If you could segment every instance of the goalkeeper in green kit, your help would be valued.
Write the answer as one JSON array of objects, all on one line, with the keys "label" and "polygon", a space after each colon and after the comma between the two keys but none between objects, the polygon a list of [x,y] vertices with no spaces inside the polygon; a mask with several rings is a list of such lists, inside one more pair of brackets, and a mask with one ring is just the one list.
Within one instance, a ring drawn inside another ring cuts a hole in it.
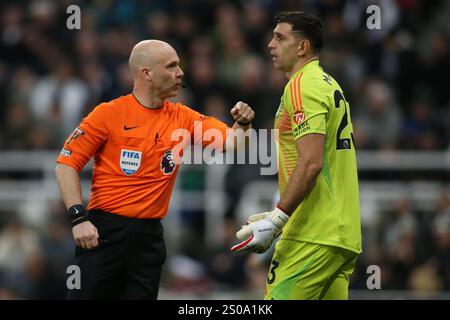
[{"label": "goalkeeper in green kit", "polygon": [[275,118],[276,140],[278,156],[280,202],[273,211],[249,216],[247,224],[237,232],[237,238],[243,241],[230,250],[262,253],[269,249],[273,241],[281,234],[281,238],[277,243],[268,274],[265,299],[348,299],[349,276],[353,271],[357,258],[361,252],[361,232],[357,168],[349,105],[338,83],[319,66],[319,54],[323,44],[323,29],[321,21],[317,16],[304,12],[282,12],[275,17],[276,25],[273,38],[268,45],[275,67],[285,73],[289,80],[285,88]]}]

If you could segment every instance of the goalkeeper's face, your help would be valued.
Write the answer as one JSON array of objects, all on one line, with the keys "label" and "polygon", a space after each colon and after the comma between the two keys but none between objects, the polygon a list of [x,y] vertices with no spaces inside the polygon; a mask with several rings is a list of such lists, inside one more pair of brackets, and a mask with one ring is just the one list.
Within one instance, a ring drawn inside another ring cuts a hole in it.
[{"label": "goalkeeper's face", "polygon": [[273,32],[274,35],[271,41],[269,42],[268,47],[272,56],[272,60],[276,68],[284,72],[291,72],[298,60],[298,39],[292,31],[292,26],[288,23],[278,23]]}]

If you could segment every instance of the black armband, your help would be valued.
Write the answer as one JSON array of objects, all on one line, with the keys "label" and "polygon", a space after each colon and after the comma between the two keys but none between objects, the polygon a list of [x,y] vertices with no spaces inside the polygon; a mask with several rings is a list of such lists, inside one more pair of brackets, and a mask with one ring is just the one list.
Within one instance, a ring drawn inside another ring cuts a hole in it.
[{"label": "black armband", "polygon": [[74,205],[67,209],[67,213],[72,224],[72,226],[76,226],[76,225],[86,221],[88,221],[88,217],[83,205],[77,204],[78,205]]}]

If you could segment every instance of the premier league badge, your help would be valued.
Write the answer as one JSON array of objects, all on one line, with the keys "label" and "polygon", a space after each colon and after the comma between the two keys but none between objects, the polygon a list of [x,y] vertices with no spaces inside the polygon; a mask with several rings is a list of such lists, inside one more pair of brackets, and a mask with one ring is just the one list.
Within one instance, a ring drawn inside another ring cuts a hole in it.
[{"label": "premier league badge", "polygon": [[163,174],[167,175],[171,174],[174,170],[175,169],[175,165],[174,156],[171,150],[167,150],[169,151],[166,151],[161,159],[160,167]]},{"label": "premier league badge", "polygon": [[121,151],[120,162],[120,167],[124,174],[128,176],[133,175],[140,168],[142,156],[142,152],[138,151],[122,149]]}]

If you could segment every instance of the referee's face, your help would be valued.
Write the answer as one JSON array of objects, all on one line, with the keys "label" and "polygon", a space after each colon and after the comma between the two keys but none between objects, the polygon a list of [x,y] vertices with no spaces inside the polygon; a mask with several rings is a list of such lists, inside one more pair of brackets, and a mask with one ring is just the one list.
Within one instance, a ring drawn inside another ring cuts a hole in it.
[{"label": "referee's face", "polygon": [[153,73],[153,88],[157,94],[160,98],[165,99],[176,96],[178,90],[182,84],[182,78],[184,74],[180,66],[179,67],[180,60],[176,53],[174,49],[165,51],[159,60],[155,65],[152,71]]},{"label": "referee's face", "polygon": [[298,38],[293,34],[292,30],[292,26],[288,23],[283,22],[278,24],[277,25],[273,32],[274,35],[271,41],[269,42],[268,47],[272,56],[272,60],[274,64],[274,67],[284,72],[290,72],[294,67],[298,59]]}]

